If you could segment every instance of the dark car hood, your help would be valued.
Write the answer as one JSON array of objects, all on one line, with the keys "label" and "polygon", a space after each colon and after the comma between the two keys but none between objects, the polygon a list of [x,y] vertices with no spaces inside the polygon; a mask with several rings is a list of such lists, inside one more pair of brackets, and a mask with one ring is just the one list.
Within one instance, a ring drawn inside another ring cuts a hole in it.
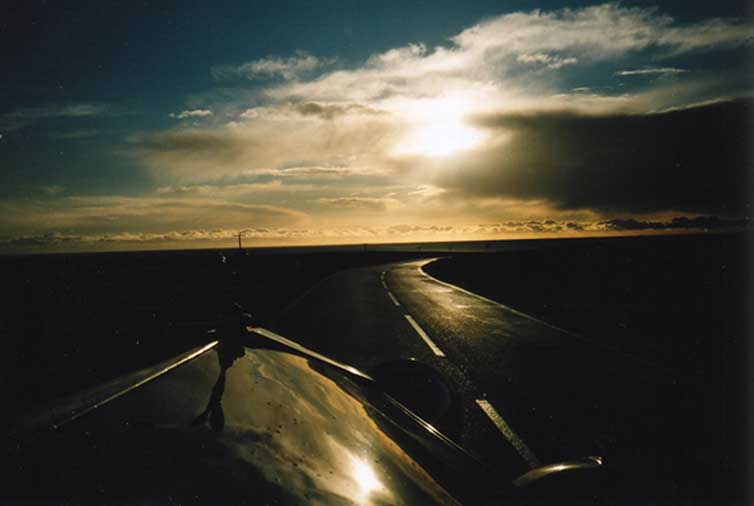
[{"label": "dark car hood", "polygon": [[436,434],[417,423],[409,429],[395,425],[386,396],[375,396],[354,377],[325,362],[281,351],[254,348],[237,341],[214,342],[169,364],[92,391],[30,417],[12,437],[6,438],[9,454],[2,468],[6,486],[0,494],[2,502],[161,504],[458,504],[446,487],[440,486],[438,476],[454,474],[466,457]]}]

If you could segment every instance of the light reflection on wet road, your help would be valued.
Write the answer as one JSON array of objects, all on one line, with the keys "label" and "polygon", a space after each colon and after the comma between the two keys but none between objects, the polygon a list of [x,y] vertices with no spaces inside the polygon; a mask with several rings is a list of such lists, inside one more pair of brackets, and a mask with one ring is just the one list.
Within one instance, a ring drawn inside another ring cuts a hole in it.
[{"label": "light reflection on wet road", "polygon": [[[345,271],[327,279],[272,324],[273,329],[335,358],[366,370],[390,359],[414,357],[442,372],[460,395],[459,420],[440,427],[455,436],[463,445],[500,469],[503,476],[519,473],[539,461],[543,464],[592,455],[600,455],[659,480],[669,465],[665,437],[677,421],[667,417],[666,404],[677,396],[672,383],[661,370],[582,339],[501,305],[435,280],[419,269],[428,259]],[[517,439],[509,437],[491,415],[479,408],[483,405],[490,405]]]}]

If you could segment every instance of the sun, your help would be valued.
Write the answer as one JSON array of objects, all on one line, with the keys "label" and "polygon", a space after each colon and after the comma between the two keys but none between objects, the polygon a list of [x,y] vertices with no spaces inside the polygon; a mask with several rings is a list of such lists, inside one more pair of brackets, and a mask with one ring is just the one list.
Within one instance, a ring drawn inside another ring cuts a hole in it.
[{"label": "sun", "polygon": [[408,121],[410,127],[406,135],[395,148],[394,155],[420,155],[432,157],[440,157],[452,155],[461,151],[472,149],[482,143],[485,137],[484,133],[466,122],[465,117],[469,111],[469,104],[462,100],[446,98],[417,101],[403,105],[404,116]]},{"label": "sun", "polygon": [[484,136],[478,131],[469,127],[458,121],[449,121],[429,125],[418,128],[409,138],[406,147],[409,152],[431,156],[446,156],[461,151],[470,149],[478,145]]}]

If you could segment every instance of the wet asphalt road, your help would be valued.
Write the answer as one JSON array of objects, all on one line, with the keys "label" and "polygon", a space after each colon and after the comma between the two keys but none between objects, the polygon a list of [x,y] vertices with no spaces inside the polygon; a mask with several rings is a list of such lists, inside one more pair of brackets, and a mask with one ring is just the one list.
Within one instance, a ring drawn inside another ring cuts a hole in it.
[{"label": "wet asphalt road", "polygon": [[323,281],[284,311],[270,326],[275,331],[327,355],[367,371],[388,360],[414,358],[435,368],[446,378],[459,397],[452,415],[438,422],[439,427],[498,471],[502,479],[510,479],[536,465],[595,455],[602,456],[613,471],[611,487],[623,490],[619,496],[627,502],[726,502],[719,494],[729,476],[709,460],[711,455],[717,455],[721,437],[710,429],[720,426],[714,414],[704,409],[705,394],[696,384],[668,371],[556,328],[504,306],[431,278],[420,269],[429,259],[343,271]]}]

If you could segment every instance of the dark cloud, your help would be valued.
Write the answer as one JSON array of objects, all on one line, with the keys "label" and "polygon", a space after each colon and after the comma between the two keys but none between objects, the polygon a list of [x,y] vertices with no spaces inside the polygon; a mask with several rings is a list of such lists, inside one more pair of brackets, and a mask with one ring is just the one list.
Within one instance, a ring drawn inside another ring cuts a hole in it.
[{"label": "dark cloud", "polygon": [[217,153],[224,153],[228,151],[234,151],[236,147],[235,139],[220,132],[204,130],[178,130],[164,133],[145,139],[148,146],[153,146],[168,151],[202,152],[209,151]]},{"label": "dark cloud", "polygon": [[751,202],[750,182],[752,170],[751,144],[753,109],[751,99],[733,101],[662,113],[643,115],[588,116],[567,112],[491,115],[476,117],[477,124],[496,132],[509,135],[510,139],[495,148],[476,152],[459,164],[449,166],[439,173],[437,185],[470,195],[510,197],[529,200],[544,199],[562,209],[591,209],[610,212],[648,212],[668,210],[741,216],[749,214]]},{"label": "dark cloud", "polygon": [[84,103],[61,106],[29,107],[18,108],[6,114],[0,114],[0,130],[11,131],[25,127],[37,121],[64,118],[73,118],[75,119],[101,115],[109,111],[109,106],[104,104],[88,104]]},{"label": "dark cloud", "polygon": [[55,233],[45,233],[47,234],[27,235],[10,238],[4,241],[4,244],[10,246],[23,246],[40,247],[69,242],[77,242],[82,240],[82,236],[69,234]]},{"label": "dark cloud", "polygon": [[320,118],[329,120],[341,116],[349,114],[364,114],[373,115],[384,114],[381,111],[358,104],[337,105],[327,104],[322,104],[315,102],[304,102],[289,105],[291,109],[304,116],[315,116]]},{"label": "dark cloud", "polygon": [[632,218],[589,221],[563,221],[551,219],[537,220],[510,220],[492,224],[481,224],[475,227],[467,228],[463,231],[475,233],[546,233],[575,232],[591,234],[601,234],[607,232],[664,231],[673,232],[686,231],[739,230],[750,228],[751,222],[750,218],[734,219],[727,219],[712,215],[693,217],[681,216],[675,217],[668,221],[645,221]]},{"label": "dark cloud", "polygon": [[211,159],[217,162],[233,163],[241,158],[245,148],[254,148],[258,143],[253,139],[249,139],[242,142],[236,135],[228,135],[227,132],[198,129],[192,130],[173,130],[150,136],[139,136],[132,139],[136,144],[140,144],[140,149],[145,150],[147,160],[152,160],[160,164],[168,160],[186,163],[190,163],[197,160]]},{"label": "dark cloud", "polygon": [[365,197],[352,196],[348,197],[326,198],[321,198],[317,201],[328,206],[355,209],[366,209],[376,211],[384,211],[391,207],[396,207],[400,203],[396,200],[391,198],[375,197]]},{"label": "dark cloud", "polygon": [[624,231],[641,230],[669,230],[673,229],[678,230],[688,229],[703,230],[736,229],[748,227],[752,224],[750,218],[736,219],[724,219],[717,216],[703,216],[694,218],[680,217],[673,218],[670,222],[665,222],[643,221],[632,219],[616,219],[600,222],[599,225],[604,228],[610,230]]}]

